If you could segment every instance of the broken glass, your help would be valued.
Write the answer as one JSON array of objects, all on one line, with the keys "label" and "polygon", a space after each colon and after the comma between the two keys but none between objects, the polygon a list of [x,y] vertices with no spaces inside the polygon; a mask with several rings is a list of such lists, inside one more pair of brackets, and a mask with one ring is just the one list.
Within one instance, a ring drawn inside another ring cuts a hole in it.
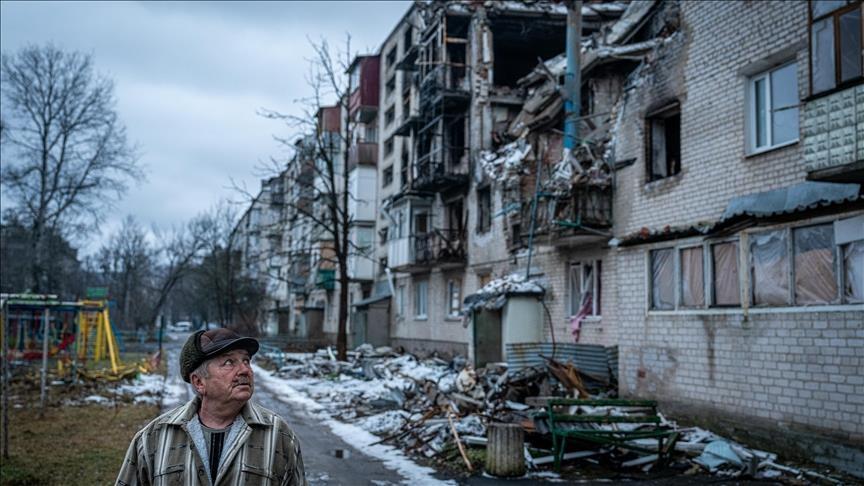
[{"label": "broken glass", "polygon": [[752,293],[755,305],[787,305],[789,300],[789,268],[787,246],[787,232],[783,230],[777,230],[753,234],[751,240],[752,274]]},{"label": "broken glass", "polygon": [[834,260],[834,239],[833,224],[816,226],[794,229],[795,302],[800,305],[833,303],[837,298],[837,281]]}]

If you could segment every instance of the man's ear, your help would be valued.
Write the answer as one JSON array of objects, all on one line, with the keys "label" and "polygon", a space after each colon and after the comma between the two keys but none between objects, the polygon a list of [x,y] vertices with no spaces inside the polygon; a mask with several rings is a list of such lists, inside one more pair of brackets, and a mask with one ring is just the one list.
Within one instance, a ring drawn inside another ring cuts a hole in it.
[{"label": "man's ear", "polygon": [[196,374],[190,374],[190,382],[195,389],[199,395],[203,395],[204,389],[204,383],[203,379]]}]

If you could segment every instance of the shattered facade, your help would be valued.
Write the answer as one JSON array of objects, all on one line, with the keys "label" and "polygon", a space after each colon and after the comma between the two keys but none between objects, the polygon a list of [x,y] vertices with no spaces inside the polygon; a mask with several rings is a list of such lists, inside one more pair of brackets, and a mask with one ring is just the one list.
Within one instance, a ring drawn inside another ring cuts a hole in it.
[{"label": "shattered facade", "polygon": [[[864,155],[862,65],[860,28],[861,3],[644,1],[583,3],[582,14],[580,110],[576,148],[563,149],[566,4],[538,2],[415,3],[385,40],[378,54],[378,105],[363,143],[376,146],[373,220],[357,219],[365,247],[371,227],[371,263],[351,294],[354,346],[373,339],[414,351],[466,354],[475,364],[508,361],[507,346],[539,341],[617,346],[620,355],[619,388],[623,396],[656,399],[684,415],[745,424],[757,439],[785,429],[789,435],[788,451],[817,450],[820,460],[864,464],[860,444],[864,439],[864,327],[864,201],[861,190]],[[840,39],[827,25],[858,17],[857,31]],[[326,301],[320,288],[302,304],[308,309]]]}]

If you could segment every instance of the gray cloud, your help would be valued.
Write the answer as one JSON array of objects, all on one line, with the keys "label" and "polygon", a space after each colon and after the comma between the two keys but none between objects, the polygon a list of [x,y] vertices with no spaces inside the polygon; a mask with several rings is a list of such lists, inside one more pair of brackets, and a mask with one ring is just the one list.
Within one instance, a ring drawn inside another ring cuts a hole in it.
[{"label": "gray cloud", "polygon": [[[116,227],[126,214],[135,214],[143,223],[164,226],[181,223],[224,198],[234,196],[227,187],[232,178],[255,190],[260,186],[253,170],[259,162],[281,152],[272,138],[273,133],[288,134],[284,127],[255,115],[260,107],[291,113],[300,113],[294,101],[308,94],[305,77],[311,52],[308,39],[327,39],[333,46],[341,45],[348,31],[352,37],[352,51],[359,53],[376,49],[410,5],[409,1],[387,2],[0,2],[0,42],[5,53],[27,44],[53,43],[65,49],[92,53],[98,70],[115,79],[118,112],[127,125],[129,136],[143,148],[141,161],[148,169],[147,181],[134,186],[106,219],[105,230]],[[84,251],[92,251],[100,243],[91,240]]]}]

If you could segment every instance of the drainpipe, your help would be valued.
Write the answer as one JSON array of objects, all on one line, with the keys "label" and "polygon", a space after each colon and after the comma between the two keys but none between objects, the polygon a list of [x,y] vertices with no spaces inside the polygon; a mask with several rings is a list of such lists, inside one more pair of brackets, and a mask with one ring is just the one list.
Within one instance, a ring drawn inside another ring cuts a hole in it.
[{"label": "drainpipe", "polygon": [[566,58],[567,62],[564,86],[565,104],[564,154],[565,158],[575,150],[578,137],[578,123],[580,115],[581,55],[581,18],[582,0],[568,0],[567,5],[566,42]]}]

